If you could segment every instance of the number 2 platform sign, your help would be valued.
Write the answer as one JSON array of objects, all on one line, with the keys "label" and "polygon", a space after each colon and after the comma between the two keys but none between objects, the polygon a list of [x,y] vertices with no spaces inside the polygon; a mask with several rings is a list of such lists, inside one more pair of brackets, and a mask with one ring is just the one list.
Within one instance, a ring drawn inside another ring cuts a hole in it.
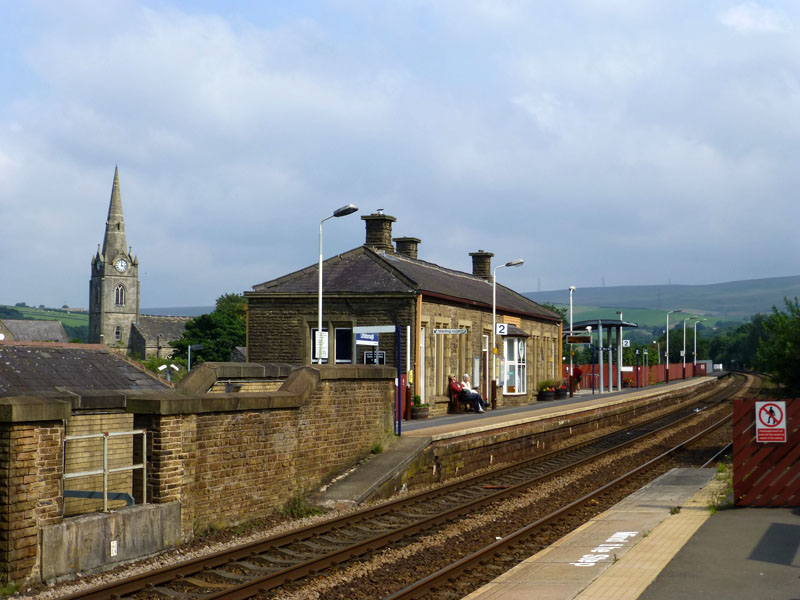
[{"label": "number 2 platform sign", "polygon": [[786,443],[786,412],[785,401],[758,401],[755,406],[756,416],[756,443],[763,443],[776,442],[781,443]]}]

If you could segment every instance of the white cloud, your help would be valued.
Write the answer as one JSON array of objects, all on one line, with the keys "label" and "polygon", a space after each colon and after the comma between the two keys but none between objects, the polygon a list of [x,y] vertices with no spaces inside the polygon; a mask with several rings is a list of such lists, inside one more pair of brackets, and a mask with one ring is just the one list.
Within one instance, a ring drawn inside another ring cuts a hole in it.
[{"label": "white cloud", "polygon": [[745,2],[729,8],[719,15],[719,19],[722,24],[741,33],[763,33],[786,32],[790,27],[787,19],[775,11],[764,7],[754,2]]}]

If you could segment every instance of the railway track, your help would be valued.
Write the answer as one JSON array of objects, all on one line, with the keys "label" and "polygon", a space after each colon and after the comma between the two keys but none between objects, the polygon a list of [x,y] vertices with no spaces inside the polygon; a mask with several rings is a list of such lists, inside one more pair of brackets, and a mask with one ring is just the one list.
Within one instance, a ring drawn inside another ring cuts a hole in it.
[{"label": "railway track", "polygon": [[429,534],[471,515],[483,513],[490,506],[522,494],[563,474],[597,462],[636,444],[641,445],[686,421],[710,412],[713,407],[723,405],[734,395],[753,381],[740,378],[705,400],[630,428],[622,430],[570,447],[540,455],[524,462],[479,475],[288,533],[158,570],[72,595],[65,598],[98,598],[195,599],[268,597],[279,592],[270,592],[310,575],[314,575],[393,545],[408,543],[417,536]]}]

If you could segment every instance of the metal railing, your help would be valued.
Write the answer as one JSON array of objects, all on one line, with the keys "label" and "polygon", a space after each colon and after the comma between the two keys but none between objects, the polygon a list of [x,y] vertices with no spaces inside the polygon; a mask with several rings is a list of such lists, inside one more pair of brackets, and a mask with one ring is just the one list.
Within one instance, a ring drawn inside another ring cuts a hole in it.
[{"label": "metal railing", "polygon": [[[108,505],[109,497],[113,500],[125,500],[128,505],[136,503],[131,494],[108,491],[108,482],[110,474],[132,471],[138,469],[142,469],[142,504],[147,503],[147,469],[146,464],[147,430],[143,429],[136,430],[79,435],[65,437],[63,478],[64,484],[64,497],[96,498],[103,497],[103,511],[108,513]],[[66,444],[74,440],[103,439],[103,463],[101,469],[69,473],[66,472]],[[109,439],[113,437],[131,436],[142,435],[142,462],[122,467],[109,468],[108,461]],[[103,492],[93,491],[66,490],[66,481],[86,477],[92,477],[103,475]]]}]

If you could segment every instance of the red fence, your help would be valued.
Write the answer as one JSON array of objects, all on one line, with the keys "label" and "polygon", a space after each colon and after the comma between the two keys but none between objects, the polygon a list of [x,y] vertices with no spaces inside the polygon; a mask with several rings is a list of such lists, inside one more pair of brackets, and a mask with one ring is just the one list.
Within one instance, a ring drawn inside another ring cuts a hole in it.
[{"label": "red fence", "polygon": [[[631,366],[632,371],[622,371],[623,385],[627,387],[644,387],[665,381],[666,370],[665,364],[646,366]],[[706,364],[702,363],[695,366],[691,363],[687,363],[684,370],[682,363],[669,364],[669,380],[673,381],[696,376],[706,376]],[[583,364],[579,366],[582,372],[581,385],[582,389],[591,389],[593,380],[596,389],[599,385],[599,365]],[[603,363],[603,380],[606,387],[608,386],[608,380],[609,364]],[[613,382],[614,388],[619,388],[616,365],[613,365]],[[562,378],[569,379],[569,364],[564,364],[562,368]],[[630,385],[625,385],[628,379]]]},{"label": "red fence", "polygon": [[[734,452],[734,471],[733,475],[734,501],[737,506],[788,507],[800,506],[800,399],[785,400],[785,414],[776,417],[785,420],[785,442],[756,442],[756,399],[735,399],[734,404],[734,428],[733,432]],[[764,399],[758,402],[771,402]]]}]

